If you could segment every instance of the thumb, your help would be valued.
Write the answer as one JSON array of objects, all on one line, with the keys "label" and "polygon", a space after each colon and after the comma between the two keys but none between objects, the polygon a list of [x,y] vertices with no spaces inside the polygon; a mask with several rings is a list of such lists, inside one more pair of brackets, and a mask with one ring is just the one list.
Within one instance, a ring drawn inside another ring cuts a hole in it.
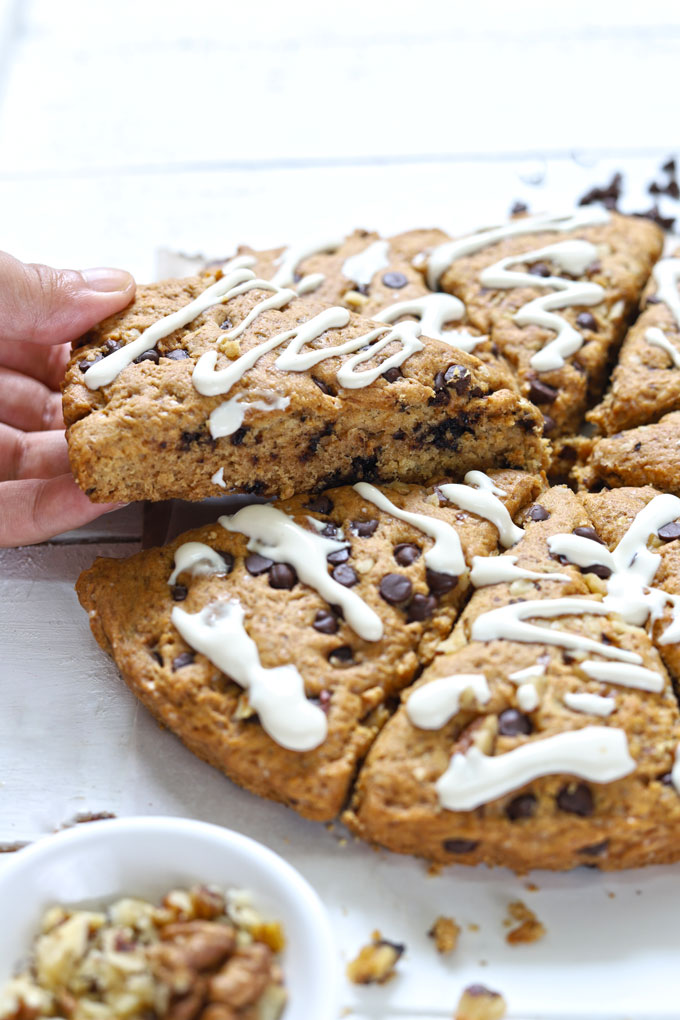
[{"label": "thumb", "polygon": [[45,344],[58,344],[74,340],[100,321],[125,307],[134,297],[135,285],[132,276],[124,270],[103,268],[80,271],[55,269],[39,264],[25,264],[0,251],[0,340],[21,341]]}]

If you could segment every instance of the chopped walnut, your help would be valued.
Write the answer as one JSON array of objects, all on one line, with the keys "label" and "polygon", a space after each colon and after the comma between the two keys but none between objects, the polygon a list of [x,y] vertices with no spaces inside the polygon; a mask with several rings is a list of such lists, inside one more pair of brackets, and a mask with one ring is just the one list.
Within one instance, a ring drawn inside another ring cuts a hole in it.
[{"label": "chopped walnut", "polygon": [[501,1020],[506,1014],[506,1002],[501,994],[491,990],[482,985],[472,985],[464,990],[458,1004],[455,1014],[455,1020]]},{"label": "chopped walnut", "polygon": [[405,949],[403,944],[393,943],[382,938],[379,932],[374,932],[371,943],[361,948],[358,954],[347,966],[346,972],[349,980],[356,984],[385,983],[395,975],[395,966]]},{"label": "chopped walnut", "polygon": [[437,951],[441,954],[447,954],[453,952],[457,945],[461,930],[460,926],[451,918],[443,916],[439,916],[427,934],[434,940]]},{"label": "chopped walnut", "polygon": [[508,909],[509,919],[506,923],[510,924],[514,921],[520,922],[517,927],[508,932],[505,939],[511,945],[527,943],[532,943],[541,939],[546,933],[545,927],[537,918],[534,912],[519,900],[509,904]]},{"label": "chopped walnut", "polygon": [[274,956],[285,944],[280,924],[261,918],[244,892],[231,890],[226,895],[211,887],[197,886],[187,890],[173,890],[164,897],[160,908],[140,899],[122,898],[100,913],[52,907],[45,914],[29,968],[0,989],[0,1020],[32,1020],[39,1017],[68,1017],[77,1020],[104,1016],[107,1020],[252,1020],[277,1020],[287,1002],[282,973]]}]

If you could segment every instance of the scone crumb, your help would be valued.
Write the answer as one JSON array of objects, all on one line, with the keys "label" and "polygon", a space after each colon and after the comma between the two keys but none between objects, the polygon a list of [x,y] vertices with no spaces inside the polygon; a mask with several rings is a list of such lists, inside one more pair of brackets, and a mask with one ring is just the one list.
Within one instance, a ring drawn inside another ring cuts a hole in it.
[{"label": "scone crumb", "polygon": [[391,942],[381,937],[380,931],[373,931],[371,943],[361,948],[358,954],[347,966],[346,973],[350,981],[356,984],[383,984],[395,976],[395,966],[405,949],[405,945]]},{"label": "scone crumb", "polygon": [[491,990],[480,984],[470,986],[463,991],[454,1015],[455,1020],[501,1020],[506,1014],[507,1005],[503,996],[498,992]]},{"label": "scone crumb", "polygon": [[537,918],[534,912],[520,900],[509,903],[508,910],[508,918],[505,923],[509,925],[515,922],[519,922],[518,926],[509,931],[505,941],[512,945],[536,942],[546,935],[546,928]]},{"label": "scone crumb", "polygon": [[461,930],[459,926],[452,917],[438,916],[428,933],[429,937],[433,938],[437,951],[441,954],[447,954],[453,952],[457,945]]}]

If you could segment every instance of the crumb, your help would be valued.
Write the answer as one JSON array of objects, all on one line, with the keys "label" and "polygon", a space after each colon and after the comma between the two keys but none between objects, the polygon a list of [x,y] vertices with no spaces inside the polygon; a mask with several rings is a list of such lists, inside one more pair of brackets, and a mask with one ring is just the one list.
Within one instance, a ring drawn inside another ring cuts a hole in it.
[{"label": "crumb", "polygon": [[607,894],[608,898],[613,899],[615,898],[616,894],[612,891],[608,891]]},{"label": "crumb", "polygon": [[508,926],[515,921],[519,922],[518,926],[509,931],[505,941],[512,945],[536,942],[545,936],[546,932],[545,926],[538,920],[534,912],[521,901],[517,900],[509,904],[508,909],[509,918],[503,923]]},{"label": "crumb", "polygon": [[478,924],[474,923],[469,923],[467,926],[468,931],[472,932],[476,932],[480,930],[480,926]]},{"label": "crumb", "polygon": [[506,1014],[506,1002],[501,994],[491,990],[482,985],[476,984],[465,989],[459,1001],[455,1014],[455,1020],[501,1020]]},{"label": "crumb", "polygon": [[434,940],[437,951],[441,954],[447,954],[452,952],[456,948],[461,930],[460,926],[451,918],[443,916],[439,916],[436,920],[431,928],[428,932],[428,936]]},{"label": "crumb", "polygon": [[436,862],[431,862],[426,870],[428,877],[437,877],[441,874],[442,870],[442,865]]},{"label": "crumb", "polygon": [[371,943],[361,948],[357,956],[347,965],[346,971],[348,979],[355,984],[383,984],[395,976],[395,966],[405,949],[405,945],[384,940],[379,931],[373,931]]},{"label": "crumb", "polygon": [[524,884],[527,891],[534,892],[539,890],[539,886],[532,882],[528,882]]}]

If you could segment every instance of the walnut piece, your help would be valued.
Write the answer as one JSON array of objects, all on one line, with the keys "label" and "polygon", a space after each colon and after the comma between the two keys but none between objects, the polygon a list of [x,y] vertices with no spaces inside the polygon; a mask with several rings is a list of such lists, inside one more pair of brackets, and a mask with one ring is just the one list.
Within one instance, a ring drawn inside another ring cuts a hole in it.
[{"label": "walnut piece", "polygon": [[482,985],[471,985],[463,991],[455,1013],[455,1020],[501,1020],[506,1014],[506,1002],[501,994],[491,990]]},{"label": "walnut piece", "polygon": [[394,943],[382,938],[379,932],[374,932],[371,943],[361,948],[357,956],[347,966],[346,971],[348,979],[356,984],[385,983],[395,975],[395,966],[405,949],[404,944]]},{"label": "walnut piece", "polygon": [[546,935],[546,928],[537,918],[534,912],[519,899],[509,904],[508,909],[509,919],[519,922],[518,926],[507,933],[506,940],[511,945],[536,942]]}]

